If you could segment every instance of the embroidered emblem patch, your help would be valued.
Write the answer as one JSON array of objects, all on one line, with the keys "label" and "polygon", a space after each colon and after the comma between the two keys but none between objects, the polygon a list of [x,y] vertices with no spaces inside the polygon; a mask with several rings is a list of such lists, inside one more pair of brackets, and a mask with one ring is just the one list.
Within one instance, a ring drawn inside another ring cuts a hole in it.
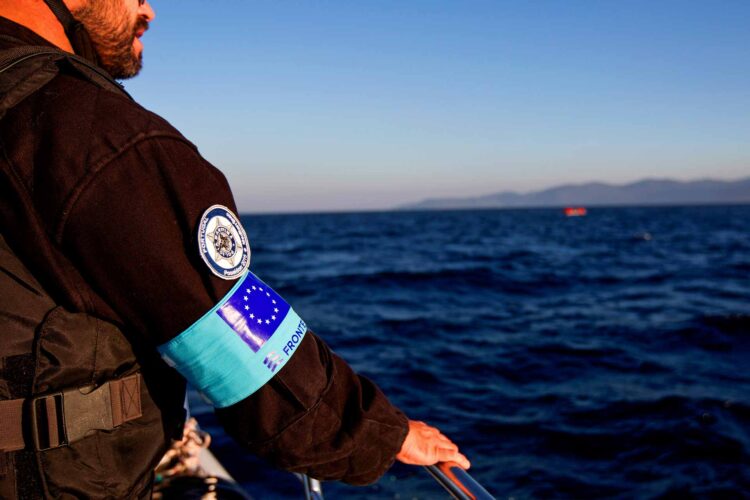
[{"label": "embroidered emblem patch", "polygon": [[198,233],[198,240],[199,250],[202,258],[212,272],[222,279],[231,280],[239,278],[249,267],[250,257],[250,249],[246,233],[239,220],[228,208],[220,205],[213,205],[205,211],[200,221]]}]

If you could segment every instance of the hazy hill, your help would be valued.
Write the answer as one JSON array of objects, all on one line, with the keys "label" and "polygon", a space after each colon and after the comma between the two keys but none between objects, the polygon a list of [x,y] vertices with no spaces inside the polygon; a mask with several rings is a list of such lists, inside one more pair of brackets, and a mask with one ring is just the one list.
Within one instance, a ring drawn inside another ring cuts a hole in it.
[{"label": "hazy hill", "polygon": [[684,182],[664,179],[647,179],[624,185],[614,185],[602,183],[589,183],[577,185],[565,185],[523,194],[507,191],[478,197],[460,198],[440,198],[428,199],[399,207],[404,209],[486,208],[584,206],[607,205],[654,205],[750,203],[750,177],[734,181],[702,180]]}]

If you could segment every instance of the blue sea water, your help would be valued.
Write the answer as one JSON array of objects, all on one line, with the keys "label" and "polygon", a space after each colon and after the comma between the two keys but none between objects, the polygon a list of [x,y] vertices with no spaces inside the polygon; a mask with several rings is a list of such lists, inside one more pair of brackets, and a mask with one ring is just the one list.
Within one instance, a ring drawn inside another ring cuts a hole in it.
[{"label": "blue sea water", "polygon": [[[457,442],[473,463],[470,473],[499,498],[750,498],[750,206],[651,208],[593,208],[586,217],[570,218],[553,209],[243,216],[253,249],[251,269],[286,298],[305,321],[361,373],[375,380],[407,415],[436,425]],[[293,476],[275,470],[243,452],[224,435],[206,408],[193,408],[214,439],[212,449],[235,476],[256,498],[300,498],[302,488]],[[325,482],[324,491],[328,498],[443,498],[447,496],[422,469],[397,464],[378,484],[363,489]]]}]

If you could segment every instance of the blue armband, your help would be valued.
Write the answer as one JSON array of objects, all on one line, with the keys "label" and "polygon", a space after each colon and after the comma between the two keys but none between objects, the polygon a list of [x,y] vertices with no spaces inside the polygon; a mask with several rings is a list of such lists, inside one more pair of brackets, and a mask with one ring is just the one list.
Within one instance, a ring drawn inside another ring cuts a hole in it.
[{"label": "blue armband", "polygon": [[286,302],[268,286],[248,271],[219,303],[189,328],[170,341],[162,345],[158,349],[165,361],[179,371],[194,387],[202,392],[216,407],[223,408],[240,401],[255,392],[272,378],[291,357],[307,331],[306,325]]}]

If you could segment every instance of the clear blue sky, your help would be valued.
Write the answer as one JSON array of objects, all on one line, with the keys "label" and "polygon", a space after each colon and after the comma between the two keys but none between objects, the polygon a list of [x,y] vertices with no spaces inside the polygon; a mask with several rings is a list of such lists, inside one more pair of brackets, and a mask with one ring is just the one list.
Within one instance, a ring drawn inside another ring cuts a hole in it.
[{"label": "clear blue sky", "polygon": [[125,84],[135,98],[173,123],[228,177],[241,211],[263,212],[386,208],[425,197],[479,195],[504,190],[530,191],[558,184],[596,180],[621,183],[645,177],[698,178],[736,178],[750,175],[750,1],[538,1],[522,2],[437,0],[357,1],[153,0],[157,16],[146,36],[143,74]]}]

